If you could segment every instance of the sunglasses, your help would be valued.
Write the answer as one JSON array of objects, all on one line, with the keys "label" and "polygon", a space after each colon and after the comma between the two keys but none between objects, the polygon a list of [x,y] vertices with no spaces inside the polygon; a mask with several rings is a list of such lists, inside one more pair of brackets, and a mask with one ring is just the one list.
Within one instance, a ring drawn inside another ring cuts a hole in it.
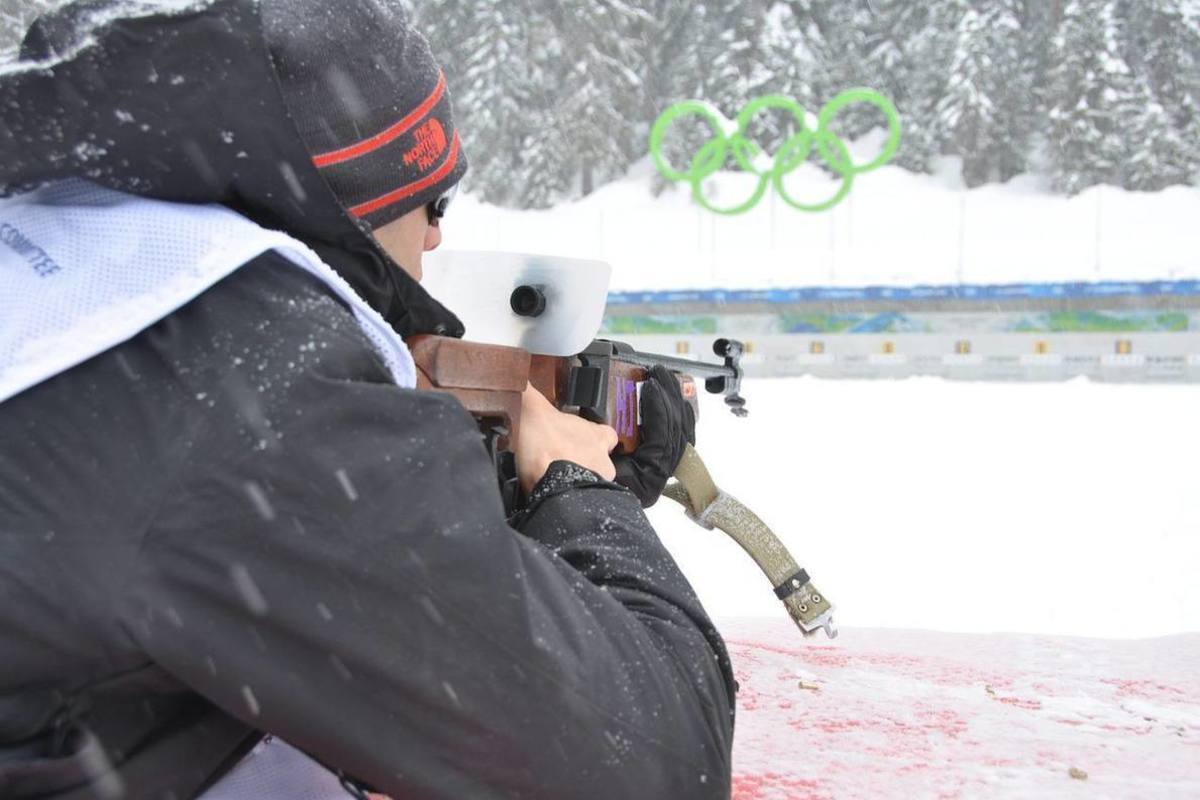
[{"label": "sunglasses", "polygon": [[439,220],[444,217],[451,202],[456,195],[458,188],[458,184],[455,184],[433,201],[427,204],[426,208],[428,217],[429,225],[436,227],[439,225]]}]

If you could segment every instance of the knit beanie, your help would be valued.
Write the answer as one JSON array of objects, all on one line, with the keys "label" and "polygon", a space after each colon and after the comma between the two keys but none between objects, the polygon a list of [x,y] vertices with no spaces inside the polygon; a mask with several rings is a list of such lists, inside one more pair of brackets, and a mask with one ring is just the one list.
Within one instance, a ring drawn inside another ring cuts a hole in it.
[{"label": "knit beanie", "polygon": [[454,124],[444,75],[434,60],[428,42],[413,29],[395,0],[265,0],[261,5],[265,34],[284,100],[314,164],[348,213],[375,229],[433,201],[460,180],[468,167]]}]

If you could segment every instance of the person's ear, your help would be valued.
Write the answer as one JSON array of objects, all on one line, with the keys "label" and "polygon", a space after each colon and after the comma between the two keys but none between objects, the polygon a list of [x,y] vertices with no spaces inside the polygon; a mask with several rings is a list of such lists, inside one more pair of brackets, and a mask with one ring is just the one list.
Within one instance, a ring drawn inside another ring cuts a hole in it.
[{"label": "person's ear", "polygon": [[429,225],[425,231],[423,247],[424,251],[431,251],[435,249],[440,245],[442,238],[442,234],[439,226]]}]

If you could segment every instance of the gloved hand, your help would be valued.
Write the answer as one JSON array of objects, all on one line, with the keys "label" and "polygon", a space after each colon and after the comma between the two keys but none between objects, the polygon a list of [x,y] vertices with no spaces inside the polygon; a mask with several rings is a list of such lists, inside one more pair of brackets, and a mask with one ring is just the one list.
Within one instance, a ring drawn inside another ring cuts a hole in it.
[{"label": "gloved hand", "polygon": [[641,440],[638,449],[631,455],[616,455],[612,460],[616,470],[615,481],[631,490],[639,499],[644,509],[652,506],[658,499],[682,457],[687,444],[695,444],[695,417],[692,407],[684,400],[678,381],[666,367],[659,365],[651,369],[641,388]]}]

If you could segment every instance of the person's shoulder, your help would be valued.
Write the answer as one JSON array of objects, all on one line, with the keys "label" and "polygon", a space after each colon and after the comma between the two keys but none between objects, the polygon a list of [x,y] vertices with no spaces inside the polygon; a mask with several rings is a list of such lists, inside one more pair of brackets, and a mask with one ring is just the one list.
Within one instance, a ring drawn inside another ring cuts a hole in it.
[{"label": "person's shoulder", "polygon": [[318,277],[294,264],[275,250],[268,250],[249,261],[196,298],[191,305],[197,320],[215,318],[232,333],[236,331],[247,338],[277,338],[291,329],[307,331],[317,327],[339,330],[347,326],[357,330],[357,324],[351,311]]},{"label": "person's shoulder", "polygon": [[180,331],[180,344],[190,355],[218,369],[240,367],[250,363],[265,379],[318,368],[327,377],[379,381],[391,380],[371,342],[362,331],[351,309],[321,280],[274,251],[267,251],[251,260],[173,315],[168,326]]}]

